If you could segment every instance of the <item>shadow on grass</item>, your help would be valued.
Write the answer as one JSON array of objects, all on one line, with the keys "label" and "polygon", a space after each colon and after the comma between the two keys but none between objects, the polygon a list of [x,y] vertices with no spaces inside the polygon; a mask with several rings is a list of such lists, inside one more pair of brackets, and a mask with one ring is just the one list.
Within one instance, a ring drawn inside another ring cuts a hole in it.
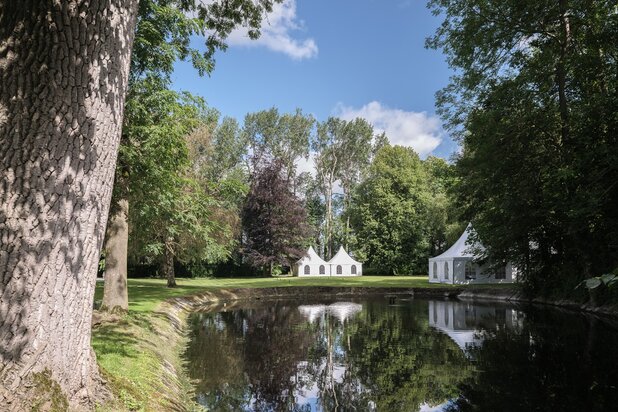
[{"label": "shadow on grass", "polygon": [[122,321],[122,323],[102,325],[96,328],[93,333],[92,347],[99,356],[103,356],[113,354],[123,357],[129,357],[133,358],[137,357],[137,353],[134,348],[139,342],[136,336],[129,331],[123,330],[123,323],[128,327],[128,323]]}]

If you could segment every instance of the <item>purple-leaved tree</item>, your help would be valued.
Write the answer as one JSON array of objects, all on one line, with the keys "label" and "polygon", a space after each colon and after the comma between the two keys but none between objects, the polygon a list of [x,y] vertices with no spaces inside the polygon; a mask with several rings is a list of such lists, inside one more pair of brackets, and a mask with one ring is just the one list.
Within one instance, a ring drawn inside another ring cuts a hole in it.
[{"label": "purple-leaved tree", "polygon": [[242,211],[242,223],[245,236],[244,254],[250,264],[255,267],[265,269],[271,276],[275,265],[289,265],[304,254],[304,248],[310,235],[310,230],[307,220],[307,214],[301,200],[296,197],[290,189],[290,184],[283,176],[284,165],[282,161],[275,159],[258,166],[254,172],[249,193]]}]

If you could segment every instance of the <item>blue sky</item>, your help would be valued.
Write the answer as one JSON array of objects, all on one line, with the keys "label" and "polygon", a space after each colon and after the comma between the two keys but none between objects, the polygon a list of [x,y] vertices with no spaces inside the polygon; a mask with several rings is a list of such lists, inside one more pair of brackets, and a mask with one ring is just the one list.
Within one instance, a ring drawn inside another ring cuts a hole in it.
[{"label": "blue sky", "polygon": [[256,41],[249,40],[241,29],[231,35],[227,52],[217,52],[215,70],[210,77],[200,78],[188,63],[178,63],[173,79],[175,88],[190,91],[203,97],[224,115],[237,118],[241,123],[246,113],[276,107],[282,112],[291,112],[298,107],[322,121],[333,115],[348,119],[360,116],[366,118],[377,129],[386,131],[391,143],[412,146],[422,157],[431,154],[447,158],[458,148],[441,128],[441,122],[435,114],[434,93],[446,85],[451,73],[441,52],[424,49],[425,38],[433,34],[441,18],[432,16],[422,0],[287,0],[283,5],[277,6],[264,24],[262,37]]}]

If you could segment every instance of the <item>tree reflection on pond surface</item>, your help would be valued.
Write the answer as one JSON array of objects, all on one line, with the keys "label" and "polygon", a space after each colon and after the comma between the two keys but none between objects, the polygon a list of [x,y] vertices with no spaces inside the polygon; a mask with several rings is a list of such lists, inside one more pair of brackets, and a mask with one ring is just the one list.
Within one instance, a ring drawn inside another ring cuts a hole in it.
[{"label": "tree reflection on pond surface", "polygon": [[521,308],[497,304],[475,304],[456,301],[397,299],[384,298],[347,301],[319,301],[302,303],[279,300],[248,303],[236,308],[228,307],[193,314],[190,319],[192,332],[186,354],[190,376],[196,380],[197,401],[210,411],[337,411],[523,410],[611,410],[616,404],[617,352],[618,334],[614,326],[594,318],[549,309]]}]

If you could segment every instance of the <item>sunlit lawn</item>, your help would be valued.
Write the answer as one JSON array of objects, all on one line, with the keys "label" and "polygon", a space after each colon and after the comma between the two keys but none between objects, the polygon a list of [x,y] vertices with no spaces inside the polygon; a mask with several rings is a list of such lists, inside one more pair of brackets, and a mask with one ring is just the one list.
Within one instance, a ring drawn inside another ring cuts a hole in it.
[{"label": "sunlit lawn", "polygon": [[[141,312],[150,312],[160,303],[168,298],[198,293],[202,291],[226,288],[262,288],[300,286],[353,287],[400,287],[404,288],[419,287],[444,287],[444,285],[434,284],[429,284],[426,276],[365,276],[361,277],[339,277],[317,278],[290,277],[272,278],[215,278],[177,279],[178,286],[174,288],[167,288],[165,279],[128,279],[130,311]],[[103,287],[102,283],[98,283],[94,300],[102,300]]]}]

